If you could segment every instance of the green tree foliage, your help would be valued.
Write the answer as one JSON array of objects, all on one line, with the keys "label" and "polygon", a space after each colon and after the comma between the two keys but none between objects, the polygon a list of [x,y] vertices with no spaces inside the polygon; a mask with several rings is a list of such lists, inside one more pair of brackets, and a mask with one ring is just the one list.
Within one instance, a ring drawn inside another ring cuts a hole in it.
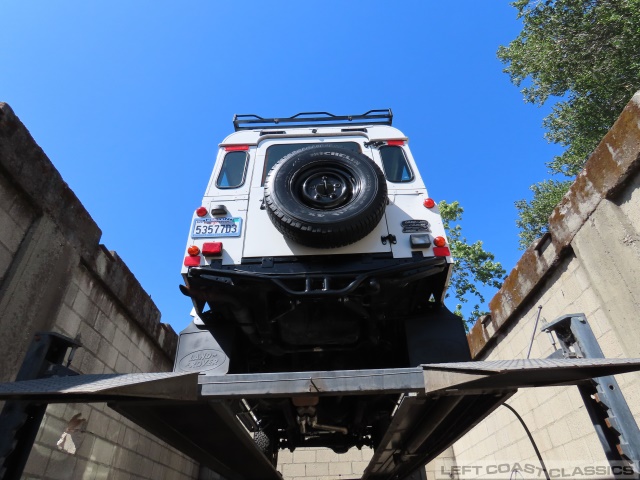
[{"label": "green tree foliage", "polygon": [[[611,126],[633,94],[640,86],[640,0],[517,0],[511,4],[518,10],[518,17],[523,23],[522,32],[507,46],[499,47],[498,55],[515,85],[524,87],[522,91],[526,102],[541,105],[552,97],[563,97],[554,106],[552,112],[543,122],[547,130],[546,139],[566,147],[565,151],[547,164],[551,173],[573,178],[581,169],[590,154]],[[519,226],[528,225],[522,232],[520,244],[523,249],[530,243],[530,235],[534,232],[543,232],[552,209],[551,199],[560,198],[558,194],[564,182],[543,182],[532,187],[534,198],[532,202],[518,201]]]},{"label": "green tree foliage", "polygon": [[499,289],[506,274],[501,264],[495,261],[495,256],[484,249],[482,241],[477,241],[473,243],[469,243],[462,233],[462,228],[458,222],[462,221],[463,209],[457,201],[450,203],[441,200],[438,205],[447,234],[451,253],[455,260],[455,263],[447,296],[452,293],[458,302],[454,313],[462,317],[462,304],[468,302],[471,297],[475,303],[472,311],[466,320],[468,324],[487,312],[480,311],[481,305],[486,300],[479,289],[479,285],[487,286]]},{"label": "green tree foliage", "polygon": [[519,239],[519,244],[521,249],[525,249],[535,240],[543,235],[547,230],[548,219],[553,209],[560,201],[569,188],[572,182],[571,180],[564,181],[548,180],[530,186],[530,188],[533,192],[533,198],[531,201],[521,200],[516,201],[515,205],[519,213],[519,217],[516,222],[517,226],[520,228]]}]

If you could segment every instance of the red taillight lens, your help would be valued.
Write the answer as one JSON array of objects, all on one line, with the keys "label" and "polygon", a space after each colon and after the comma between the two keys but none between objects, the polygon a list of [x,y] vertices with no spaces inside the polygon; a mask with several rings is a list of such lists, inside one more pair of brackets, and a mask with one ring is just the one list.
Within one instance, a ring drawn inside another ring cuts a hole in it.
[{"label": "red taillight lens", "polygon": [[450,251],[448,247],[434,247],[433,250],[434,255],[439,257],[444,256],[451,256]]},{"label": "red taillight lens", "polygon": [[426,198],[423,203],[424,207],[429,208],[429,209],[434,208],[435,204],[435,202],[433,199],[429,198]]},{"label": "red taillight lens", "polygon": [[444,247],[446,244],[446,240],[445,238],[441,236],[438,236],[434,238],[433,242],[436,247]]},{"label": "red taillight lens", "polygon": [[196,215],[199,217],[203,217],[207,214],[207,210],[203,205],[196,210]]},{"label": "red taillight lens", "polygon": [[184,260],[184,265],[188,267],[190,267],[199,266],[201,257],[197,256],[186,256]]},{"label": "red taillight lens", "polygon": [[214,256],[222,254],[222,246],[223,246],[222,242],[205,242],[202,247],[202,254],[206,256]]},{"label": "red taillight lens", "polygon": [[196,256],[200,254],[200,248],[194,245],[188,247],[187,252],[190,256]]},{"label": "red taillight lens", "polygon": [[224,147],[226,152],[235,151],[248,151],[249,147],[248,145],[230,145]]},{"label": "red taillight lens", "polygon": [[405,143],[405,141],[403,140],[387,140],[387,145],[392,146],[403,146]]}]

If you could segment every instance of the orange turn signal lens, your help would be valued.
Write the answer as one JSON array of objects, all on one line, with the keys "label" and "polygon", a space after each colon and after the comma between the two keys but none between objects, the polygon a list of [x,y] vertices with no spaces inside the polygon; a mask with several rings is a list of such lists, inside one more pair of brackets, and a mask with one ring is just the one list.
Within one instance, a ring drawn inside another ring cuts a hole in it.
[{"label": "orange turn signal lens", "polygon": [[426,198],[423,203],[424,207],[431,209],[432,208],[435,206],[435,201],[431,198]]},{"label": "orange turn signal lens", "polygon": [[445,238],[441,236],[438,236],[434,238],[433,242],[436,247],[444,247],[446,244],[446,240]]},{"label": "orange turn signal lens", "polygon": [[191,256],[196,256],[200,254],[200,249],[198,246],[194,245],[193,245],[189,247],[188,246],[187,253]]}]

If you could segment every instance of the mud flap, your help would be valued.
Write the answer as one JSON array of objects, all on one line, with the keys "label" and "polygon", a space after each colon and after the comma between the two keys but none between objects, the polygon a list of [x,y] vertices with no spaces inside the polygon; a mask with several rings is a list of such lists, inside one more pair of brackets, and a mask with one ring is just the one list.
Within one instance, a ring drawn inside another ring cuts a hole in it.
[{"label": "mud flap", "polygon": [[174,372],[202,372],[208,375],[224,375],[228,373],[230,360],[228,354],[230,350],[233,337],[233,332],[228,328],[216,328],[215,337],[210,327],[197,325],[192,321],[189,326],[180,333],[174,367]]},{"label": "mud flap", "polygon": [[471,357],[466,335],[462,319],[451,312],[443,305],[437,306],[425,313],[405,320],[405,329],[407,340],[408,357],[410,362],[410,366],[415,366],[423,364],[470,361]]}]

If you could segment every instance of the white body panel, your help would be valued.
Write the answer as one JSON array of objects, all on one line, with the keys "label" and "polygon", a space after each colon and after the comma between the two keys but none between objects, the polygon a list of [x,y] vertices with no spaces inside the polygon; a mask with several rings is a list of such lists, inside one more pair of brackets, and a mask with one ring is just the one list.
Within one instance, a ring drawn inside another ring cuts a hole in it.
[{"label": "white body panel", "polygon": [[[422,251],[425,257],[433,256],[433,248],[412,249],[410,242],[410,233],[403,233],[402,220],[425,220],[429,222],[431,237],[441,236],[446,238],[437,207],[429,210],[422,205],[428,195],[404,136],[399,130],[390,126],[376,125],[356,128],[327,127],[305,128],[286,128],[287,134],[272,134],[267,130],[249,130],[232,133],[221,143],[216,162],[202,204],[209,212],[213,206],[224,205],[228,211],[228,216],[242,219],[242,234],[237,237],[209,238],[192,238],[193,220],[186,248],[192,245],[200,247],[206,242],[223,242],[222,263],[227,265],[240,264],[242,258],[285,256],[330,255],[393,252],[394,259],[411,257],[415,251]],[[354,142],[359,144],[362,152],[383,168],[378,148],[367,147],[366,143],[386,140],[405,140],[403,149],[414,176],[411,182],[395,183],[387,182],[389,201],[384,217],[372,232],[364,238],[346,247],[325,249],[311,248],[297,244],[287,239],[276,229],[263,208],[265,156],[268,147],[275,144],[295,143],[304,144]],[[225,189],[216,187],[216,182],[226,153],[225,146],[248,145],[249,158],[244,183],[237,188]],[[382,242],[382,238],[390,234],[396,236],[396,243]],[[211,258],[201,258],[200,265],[210,264]],[[188,269],[183,265],[181,273],[186,274]]]}]

